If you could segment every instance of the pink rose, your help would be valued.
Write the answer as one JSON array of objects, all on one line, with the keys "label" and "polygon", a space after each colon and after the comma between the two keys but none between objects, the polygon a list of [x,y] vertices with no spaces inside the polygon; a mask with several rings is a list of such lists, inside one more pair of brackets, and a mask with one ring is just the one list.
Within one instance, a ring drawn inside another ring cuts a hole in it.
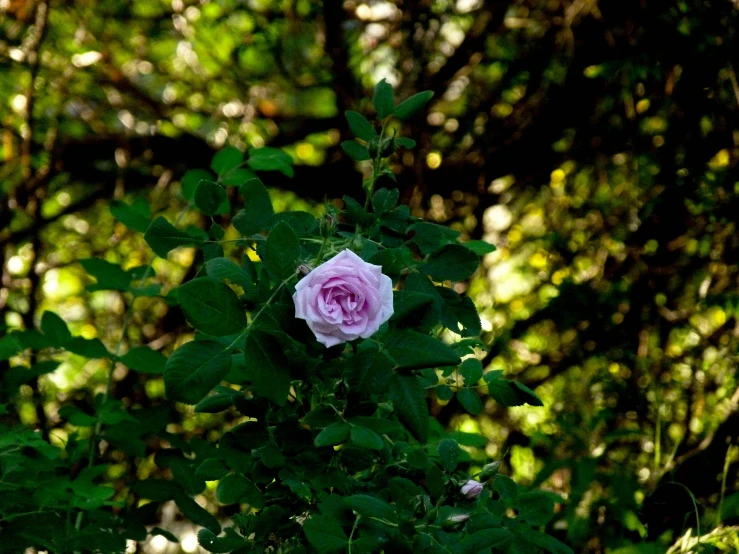
[{"label": "pink rose", "polygon": [[304,319],[319,341],[327,347],[359,338],[367,338],[374,334],[393,314],[392,280],[381,272],[381,266],[370,264],[364,261],[350,250],[344,250],[333,258],[308,273],[297,285],[293,298],[297,318]]},{"label": "pink rose", "polygon": [[460,493],[468,499],[472,499],[478,497],[482,493],[483,489],[483,485],[479,482],[475,480],[468,480],[461,488]]}]

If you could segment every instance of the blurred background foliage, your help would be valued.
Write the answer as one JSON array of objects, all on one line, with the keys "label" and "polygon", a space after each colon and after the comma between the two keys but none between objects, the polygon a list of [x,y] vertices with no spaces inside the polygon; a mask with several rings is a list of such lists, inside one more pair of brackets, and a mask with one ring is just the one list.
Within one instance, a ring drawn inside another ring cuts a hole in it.
[{"label": "blurred background foliage", "polygon": [[[423,89],[436,92],[427,114],[404,125],[403,134],[415,138],[420,148],[396,157],[395,170],[402,197],[414,213],[498,245],[467,287],[482,315],[487,369],[501,369],[537,390],[547,407],[501,410],[489,399],[480,418],[468,417],[456,402],[432,407],[442,425],[487,437],[469,449],[499,458],[517,480],[555,490],[568,499],[552,526],[578,552],[662,552],[698,519],[704,530],[739,521],[738,458],[729,447],[738,441],[739,251],[736,216],[739,206],[739,86],[737,82],[739,7],[735,1],[680,0],[666,4],[641,0],[420,0],[416,1],[308,0],[0,0],[0,253],[2,264],[0,308],[4,330],[35,327],[44,309],[59,312],[76,335],[117,343],[128,299],[116,292],[85,290],[90,283],[77,260],[93,256],[131,267],[149,263],[152,254],[141,238],[113,220],[111,201],[147,199],[155,211],[173,216],[186,207],[180,183],[185,170],[207,167],[214,151],[225,145],[283,147],[296,162],[294,178],[272,172],[263,177],[279,207],[315,210],[323,200],[361,194],[361,166],[351,161],[338,145],[350,135],[342,113],[348,108],[369,114],[368,93],[379,78],[388,78],[401,99]],[[61,402],[87,406],[105,384],[104,362],[67,355],[59,369],[22,387],[5,422],[21,422],[62,443],[72,430],[57,414]],[[146,344],[167,354],[190,333],[181,315],[159,298],[138,298],[125,344]],[[116,367],[114,395],[129,407],[163,404],[163,382]],[[193,250],[181,249],[153,266],[166,291],[197,269]],[[159,472],[150,456],[135,463],[111,451],[109,476],[121,491],[135,478]],[[182,411],[178,430],[216,440],[227,423],[213,416]],[[206,224],[188,211],[183,223]]]}]

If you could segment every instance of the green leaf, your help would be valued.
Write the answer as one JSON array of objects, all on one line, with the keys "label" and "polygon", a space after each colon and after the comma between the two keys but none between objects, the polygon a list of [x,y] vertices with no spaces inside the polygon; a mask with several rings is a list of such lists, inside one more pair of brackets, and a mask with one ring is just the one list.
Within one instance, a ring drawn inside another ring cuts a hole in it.
[{"label": "green leaf", "polygon": [[451,439],[445,439],[440,441],[437,447],[437,450],[439,454],[442,465],[445,471],[454,471],[459,463],[460,453],[459,447],[455,441]]},{"label": "green leaf", "polygon": [[478,359],[472,358],[468,358],[462,362],[458,370],[459,374],[464,378],[464,384],[468,387],[474,387],[482,377],[483,373],[482,363]]},{"label": "green leaf", "polygon": [[343,199],[345,206],[345,210],[349,223],[359,224],[362,227],[369,227],[373,225],[376,220],[375,216],[367,212],[362,205],[352,198],[348,196],[344,196]]},{"label": "green leaf", "polygon": [[378,136],[374,127],[370,121],[363,115],[355,111],[347,110],[345,116],[351,130],[355,136],[367,142]]},{"label": "green leaf", "polygon": [[374,350],[367,350],[359,353],[348,360],[345,372],[345,380],[350,390],[355,391],[361,394],[379,394],[383,392],[387,389],[392,372],[392,362],[384,355]]},{"label": "green leaf", "polygon": [[145,346],[131,348],[126,354],[120,357],[120,361],[130,369],[143,373],[154,374],[163,374],[167,358],[161,353]]},{"label": "green leaf", "polygon": [[201,180],[196,188],[193,200],[196,207],[204,214],[208,216],[212,216],[221,213],[228,213],[228,200],[226,191],[222,186],[214,182],[206,180]]},{"label": "green leaf", "polygon": [[270,197],[262,181],[258,179],[251,179],[239,187],[239,191],[245,200],[245,205],[244,209],[238,212],[234,218],[233,223],[234,227],[244,236],[250,236],[268,228],[271,222],[274,213]]},{"label": "green leaf", "polygon": [[314,440],[315,447],[334,446],[344,443],[349,439],[351,431],[351,426],[345,422],[337,422],[328,426],[319,433]]},{"label": "green leaf", "polygon": [[197,468],[195,471],[195,476],[200,479],[207,481],[211,481],[220,480],[229,473],[229,469],[224,462],[216,458],[207,458]]},{"label": "green leaf", "polygon": [[476,415],[481,412],[483,407],[482,402],[476,390],[471,388],[462,388],[457,391],[457,397],[461,405],[471,414]]},{"label": "green leaf", "polygon": [[273,228],[268,237],[266,247],[266,258],[265,263],[268,269],[274,273],[279,279],[284,280],[296,273],[297,263],[300,253],[300,245],[299,240],[296,234],[288,224],[281,222]]},{"label": "green leaf", "polygon": [[199,245],[203,243],[203,239],[194,236],[179,230],[172,225],[163,217],[159,215],[149,227],[145,233],[144,238],[147,243],[157,255],[165,259],[171,250],[178,247],[183,246]]},{"label": "green leaf", "polygon": [[46,311],[42,314],[41,325],[41,329],[45,336],[56,346],[60,346],[73,338],[63,319],[54,312]]},{"label": "green leaf", "polygon": [[293,177],[294,173],[292,166],[293,161],[290,155],[277,148],[264,147],[257,149],[250,149],[248,164],[251,169],[258,171],[279,171],[288,177]]},{"label": "green leaf", "polygon": [[188,170],[183,176],[181,183],[181,192],[183,197],[190,202],[193,200],[198,183],[202,180],[213,180],[214,177],[212,173],[206,170],[198,169],[193,170]]},{"label": "green leaf", "polygon": [[395,433],[404,432],[403,427],[398,422],[381,417],[357,416],[350,419],[348,423],[368,428],[379,434]]},{"label": "green leaf", "polygon": [[360,494],[344,498],[344,504],[353,511],[365,517],[373,517],[383,519],[395,523],[398,519],[395,510],[392,506],[381,500],[372,496]]},{"label": "green leaf", "polygon": [[100,340],[96,338],[90,339],[86,339],[82,337],[75,337],[65,344],[65,348],[72,353],[91,359],[102,358],[112,358],[112,356]]},{"label": "green leaf", "polygon": [[382,450],[384,446],[384,443],[381,437],[373,431],[367,428],[359,426],[353,426],[351,429],[351,441],[358,446],[372,450]]},{"label": "green leaf", "polygon": [[243,153],[236,148],[232,147],[226,147],[215,154],[211,163],[211,168],[217,175],[222,176],[233,169],[239,166],[243,161]]},{"label": "green leaf", "polygon": [[245,539],[239,535],[232,527],[225,530],[227,536],[223,537],[219,537],[207,529],[201,529],[198,533],[198,542],[200,546],[209,552],[213,553],[222,554],[229,553],[246,544]]},{"label": "green leaf", "polygon": [[240,286],[246,291],[254,290],[255,286],[248,273],[231,259],[222,257],[218,257],[207,261],[205,265],[208,276],[218,280],[227,280],[236,285]]},{"label": "green leaf", "polygon": [[137,199],[131,206],[121,201],[112,200],[110,206],[110,211],[113,216],[131,230],[142,233],[146,232],[151,222],[148,205],[144,199]]},{"label": "green leaf", "polygon": [[529,404],[533,406],[543,406],[543,402],[539,398],[531,389],[522,384],[515,381],[507,380],[503,378],[503,372],[499,370],[486,372],[483,377],[488,386],[488,390],[491,397],[500,404],[507,407],[518,406],[525,404]]},{"label": "green leaf", "polygon": [[371,160],[372,158],[367,148],[353,140],[341,141],[341,147],[348,156],[355,161],[359,162],[364,161]]},{"label": "green leaf", "polygon": [[291,384],[290,372],[288,366],[289,362],[283,347],[277,339],[268,333],[258,330],[251,330],[245,340],[244,354],[247,374],[257,394],[270,400],[280,406],[285,405]]},{"label": "green leaf", "polygon": [[229,171],[220,179],[220,183],[224,186],[229,187],[240,187],[249,180],[257,178],[254,172],[245,168],[237,168]]},{"label": "green leaf", "polygon": [[[568,546],[551,536],[532,529],[526,529],[525,539],[537,547],[542,549],[551,554],[574,554],[574,551]],[[660,552],[663,547],[662,544],[653,550],[653,552]],[[611,550],[611,554],[616,554],[617,550]]]},{"label": "green leaf", "polygon": [[211,514],[203,508],[182,490],[175,495],[174,500],[184,517],[196,525],[205,527],[215,533],[220,533],[220,525],[217,519]]},{"label": "green leaf", "polygon": [[221,344],[210,341],[191,341],[178,348],[168,359],[165,365],[164,378],[167,397],[172,400],[178,401],[188,404],[196,404],[222,380],[229,371],[231,363],[231,357]]},{"label": "green leaf", "polygon": [[495,245],[489,243],[481,240],[474,240],[466,242],[460,244],[480,256],[492,253],[496,251]]},{"label": "green leaf", "polygon": [[471,554],[483,551],[487,552],[489,548],[503,549],[513,541],[513,534],[508,530],[501,528],[492,528],[478,531],[468,536],[462,543],[462,550]]},{"label": "green leaf", "polygon": [[451,244],[445,246],[431,254],[425,263],[421,266],[421,270],[432,277],[436,281],[452,281],[457,282],[465,280],[469,277],[477,270],[480,261],[478,255],[461,245]]},{"label": "green leaf", "polygon": [[429,429],[429,414],[426,402],[426,392],[421,378],[416,376],[395,373],[391,381],[391,391],[390,395],[394,406],[402,422],[421,443],[427,442]]},{"label": "green leaf", "polygon": [[381,216],[394,208],[397,204],[399,197],[399,191],[396,189],[389,189],[381,188],[375,192],[372,201],[373,210],[376,215]]},{"label": "green leaf", "polygon": [[[233,406],[234,398],[238,393],[237,391],[223,387],[216,387],[216,390],[221,389],[226,389],[230,392],[219,393],[205,397],[196,404],[195,409],[195,413],[216,413],[221,412]],[[228,375],[223,378],[228,380]]]},{"label": "green leaf", "polygon": [[384,340],[384,345],[388,353],[396,362],[398,367],[416,369],[459,365],[460,359],[454,350],[440,340],[424,334],[408,330],[390,333]]},{"label": "green leaf", "polygon": [[538,526],[545,525],[554,515],[554,510],[555,502],[551,495],[543,491],[532,491],[520,495],[516,504],[516,509],[518,513],[517,519],[525,521],[534,526]]},{"label": "green leaf", "polygon": [[226,505],[233,504],[239,502],[243,496],[247,494],[254,485],[242,475],[236,474],[231,474],[221,479],[216,489],[216,495],[219,502]]},{"label": "green leaf", "polygon": [[450,228],[427,222],[414,223],[407,231],[411,231],[415,234],[411,240],[418,246],[423,256],[427,256],[443,246],[449,244],[456,244],[459,236],[460,232]]},{"label": "green leaf", "polygon": [[412,139],[404,137],[399,137],[394,140],[396,145],[403,148],[410,149],[414,148],[416,145],[416,141]]},{"label": "green leaf", "polygon": [[382,119],[394,113],[394,95],[392,86],[383,78],[375,87],[372,102],[377,112],[378,117]]},{"label": "green leaf", "polygon": [[403,101],[395,108],[394,115],[401,120],[407,120],[423,108],[431,99],[434,95],[433,91],[423,91],[412,96]]},{"label": "green leaf", "polygon": [[441,312],[441,320],[442,324],[454,332],[464,337],[476,336],[480,334],[482,330],[481,321],[476,307],[469,297],[461,295],[452,289],[446,287],[440,286],[435,289],[443,301]]},{"label": "green leaf", "polygon": [[304,523],[303,528],[309,543],[314,547],[319,554],[326,554],[345,550],[348,543],[348,539],[341,526],[333,517],[326,515],[316,515],[314,514]]},{"label": "green leaf", "polygon": [[318,228],[318,220],[311,214],[304,211],[286,211],[275,214],[272,219],[270,226],[273,227],[283,222],[292,228],[298,237],[304,237],[309,235]]},{"label": "green leaf", "polygon": [[88,274],[97,279],[97,283],[88,287],[88,290],[127,290],[132,280],[132,276],[118,265],[99,258],[80,259],[80,263]]},{"label": "green leaf", "polygon": [[231,288],[224,283],[210,277],[201,277],[188,282],[176,288],[176,297],[188,320],[195,329],[213,336],[224,336],[242,332],[247,324],[246,314],[241,302]]}]

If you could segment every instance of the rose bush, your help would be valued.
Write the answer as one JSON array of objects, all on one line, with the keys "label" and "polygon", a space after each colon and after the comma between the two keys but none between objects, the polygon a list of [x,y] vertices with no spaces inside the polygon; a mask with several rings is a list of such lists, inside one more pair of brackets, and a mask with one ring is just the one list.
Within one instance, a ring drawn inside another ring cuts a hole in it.
[{"label": "rose bush", "polygon": [[[349,196],[324,206],[320,222],[311,212],[275,212],[267,189],[254,171],[292,173],[291,157],[278,149],[223,149],[214,156],[210,169],[187,172],[181,185],[187,211],[197,209],[205,226],[181,228],[137,203],[115,203],[110,210],[129,230],[141,232],[153,253],[165,259],[175,248],[188,247],[198,252],[196,276],[164,294],[154,264],[126,269],[103,260],[83,260],[82,265],[97,281],[91,289],[117,291],[129,300],[127,323],[139,298],[163,297],[172,309],[181,310],[191,328],[167,356],[148,345],[131,343],[124,322],[121,340],[111,349],[99,340],[72,336],[63,319],[47,311],[39,329],[12,333],[0,339],[0,359],[16,358],[32,348],[39,362],[34,368],[13,367],[8,381],[21,385],[59,365],[45,361],[66,352],[108,362],[107,388],[85,412],[72,401],[58,411],[71,427],[66,442],[51,444],[37,433],[0,430],[0,543],[9,552],[23,552],[27,546],[60,554],[75,552],[124,552],[127,540],[141,541],[152,535],[177,538],[155,525],[159,508],[171,500],[184,517],[200,527],[199,545],[213,553],[397,552],[426,554],[496,552],[569,554],[572,550],[545,532],[559,496],[517,486],[486,454],[487,438],[474,433],[446,432],[429,413],[452,401],[475,417],[483,411],[483,397],[506,406],[542,405],[533,390],[504,378],[500,370],[482,367],[485,345],[480,339],[481,323],[473,302],[449,284],[468,280],[479,268],[481,256],[495,249],[483,241],[459,241],[459,232],[415,218],[390,186],[393,176],[384,158],[415,143],[398,135],[397,122],[413,115],[431,98],[430,92],[416,95],[395,106],[391,86],[381,81],[372,100],[382,124],[377,126],[355,111],[345,115],[358,141],[346,141],[341,147],[366,170],[364,206]],[[167,393],[157,406],[129,406],[114,398],[117,369],[121,366]],[[107,468],[130,466],[130,487],[107,487]],[[234,203],[243,207],[227,218]],[[188,425],[194,411],[200,423]]]},{"label": "rose bush", "polygon": [[350,250],[343,250],[335,257],[319,266],[298,282],[293,299],[295,305],[296,317],[305,320],[318,341],[328,347],[360,338],[368,338],[378,331],[379,327],[393,315],[393,303],[392,282],[390,278],[382,273],[381,266],[367,263]]}]

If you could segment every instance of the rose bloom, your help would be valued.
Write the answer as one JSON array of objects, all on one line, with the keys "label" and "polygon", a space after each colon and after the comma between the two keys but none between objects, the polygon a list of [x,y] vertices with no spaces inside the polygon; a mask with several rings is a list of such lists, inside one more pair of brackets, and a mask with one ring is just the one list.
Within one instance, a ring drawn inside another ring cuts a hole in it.
[{"label": "rose bloom", "polygon": [[318,341],[328,347],[359,338],[367,338],[374,334],[393,314],[392,280],[381,272],[381,266],[367,263],[350,250],[344,250],[333,258],[314,269],[298,282],[293,299],[295,305],[296,317],[305,320]]},{"label": "rose bloom", "polygon": [[464,496],[468,499],[472,499],[478,497],[482,493],[483,489],[483,485],[479,482],[475,480],[469,480],[461,487],[460,492]]}]

